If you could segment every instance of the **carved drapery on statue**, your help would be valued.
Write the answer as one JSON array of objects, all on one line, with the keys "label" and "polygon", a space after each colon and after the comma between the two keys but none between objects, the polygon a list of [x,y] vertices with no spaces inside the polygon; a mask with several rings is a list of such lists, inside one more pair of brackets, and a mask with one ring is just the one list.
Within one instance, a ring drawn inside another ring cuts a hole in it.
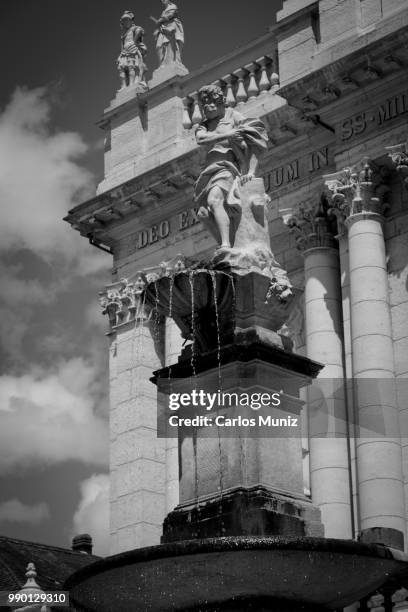
[{"label": "carved drapery on statue", "polygon": [[158,20],[152,18],[158,26],[154,33],[154,37],[156,42],[156,48],[160,66],[170,64],[174,62],[181,63],[181,54],[184,41],[184,33],[182,24],[178,16],[178,6],[168,0],[162,0],[164,7],[162,14]]},{"label": "carved drapery on statue", "polygon": [[196,182],[194,197],[199,206],[199,216],[216,240],[219,246],[214,255],[213,264],[216,268],[227,268],[239,274],[247,273],[253,271],[268,276],[274,284],[274,290],[283,300],[289,297],[291,284],[285,272],[276,261],[271,250],[267,213],[267,207],[270,201],[261,178],[255,178],[259,158],[266,148],[268,139],[264,123],[258,119],[245,118],[242,114],[226,106],[222,91],[217,85],[201,88],[199,93],[205,119],[197,128],[196,139],[198,144],[207,147],[206,166]]},{"label": "carved drapery on statue", "polygon": [[134,14],[129,11],[125,11],[120,20],[122,32],[121,41],[121,52],[118,58],[117,62],[121,83],[121,89],[134,84],[139,84],[143,87],[146,87],[145,79],[145,75],[147,68],[144,62],[144,57],[146,54],[147,48],[143,41],[144,29],[134,24]]}]

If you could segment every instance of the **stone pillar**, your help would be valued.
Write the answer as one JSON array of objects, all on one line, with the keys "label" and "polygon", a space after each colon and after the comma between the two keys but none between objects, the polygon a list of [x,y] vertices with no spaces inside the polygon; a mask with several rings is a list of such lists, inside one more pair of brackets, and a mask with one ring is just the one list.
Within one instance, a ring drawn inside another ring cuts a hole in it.
[{"label": "stone pillar", "polygon": [[160,357],[162,350],[162,322],[152,320],[145,308],[138,300],[138,284],[123,280],[108,287],[101,297],[103,312],[109,316],[111,328],[110,373],[110,463],[111,485],[111,554],[160,543],[163,520],[166,514],[165,480],[166,476],[166,440],[157,438],[157,396],[155,386],[149,381],[152,371],[162,364]]},{"label": "stone pillar", "polygon": [[404,548],[405,510],[403,487],[401,445],[394,373],[394,364],[385,245],[382,226],[385,196],[388,191],[379,168],[376,178],[367,158],[359,170],[348,168],[326,177],[326,184],[333,193],[332,200],[333,206],[342,214],[348,231],[352,362],[355,401],[360,433],[356,441],[360,526],[360,539],[369,542],[380,542],[396,548]]},{"label": "stone pillar", "polygon": [[308,403],[311,487],[312,501],[320,508],[326,537],[352,538],[352,518],[348,429],[348,418],[344,395],[344,376],[341,290],[338,245],[334,237],[336,230],[336,219],[327,215],[328,203],[323,196],[319,202],[299,206],[295,214],[287,223],[295,235],[298,248],[303,252],[305,269],[305,320],[307,357],[323,363],[324,367],[318,376],[316,388],[310,390]]}]

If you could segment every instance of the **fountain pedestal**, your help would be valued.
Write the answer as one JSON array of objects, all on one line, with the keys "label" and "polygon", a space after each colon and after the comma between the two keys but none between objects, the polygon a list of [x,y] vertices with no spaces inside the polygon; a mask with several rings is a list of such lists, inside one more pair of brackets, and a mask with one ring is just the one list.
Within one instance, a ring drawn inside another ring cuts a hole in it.
[{"label": "fountain pedestal", "polygon": [[[175,394],[190,393],[193,388],[223,397],[258,398],[263,394],[279,401],[280,406],[267,406],[256,409],[239,405],[213,407],[211,411],[187,407],[177,412],[180,419],[192,417],[199,414],[208,418],[200,427],[179,427],[180,485],[180,505],[165,518],[162,542],[219,536],[264,535],[323,536],[320,513],[303,493],[302,452],[300,420],[299,416],[302,404],[299,398],[299,389],[310,381],[320,368],[319,364],[285,351],[279,347],[260,341],[260,330],[253,334],[243,334],[240,341],[195,359],[196,377],[183,377],[191,364],[182,360],[176,365],[155,372],[154,380],[161,391]],[[172,412],[162,415],[163,426]]]},{"label": "fountain pedestal", "polygon": [[[210,394],[218,399],[210,411],[201,406],[188,406],[178,411],[177,419],[203,417],[198,426],[179,427],[180,487],[180,505],[164,519],[162,543],[195,538],[248,535],[324,536],[320,513],[303,493],[303,477],[299,390],[315,377],[322,366],[308,359],[292,353],[288,344],[277,332],[289,314],[291,304],[280,300],[270,291],[271,279],[255,272],[230,276],[212,272],[196,272],[196,278],[175,276],[172,287],[172,315],[182,328],[188,325],[193,328],[198,342],[184,350],[178,363],[154,372],[153,380],[163,395],[201,393]],[[151,294],[161,306],[160,314],[166,314],[166,301],[158,299],[164,289],[170,296],[170,287],[166,280],[158,282]],[[167,403],[159,421],[162,436],[173,435],[169,420],[174,415]],[[273,405],[242,405],[241,399],[246,396],[250,404],[262,397],[273,398]],[[181,289],[190,289],[190,300],[178,300]],[[201,288],[195,300],[194,283]],[[204,307],[199,301],[204,293],[206,298]],[[225,403],[224,397],[237,399]]]}]

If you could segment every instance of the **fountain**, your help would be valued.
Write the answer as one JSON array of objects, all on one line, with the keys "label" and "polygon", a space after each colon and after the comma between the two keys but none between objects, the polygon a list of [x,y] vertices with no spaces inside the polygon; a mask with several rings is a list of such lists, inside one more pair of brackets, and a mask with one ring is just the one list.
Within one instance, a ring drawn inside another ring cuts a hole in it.
[{"label": "fountain", "polygon": [[[162,405],[159,421],[163,426],[162,435],[169,435],[169,398],[172,393],[179,397],[199,389],[219,399],[221,393],[236,396],[267,393],[280,401],[256,411],[249,405],[215,405],[210,412],[202,407],[180,406],[178,434],[180,469],[180,503],[164,520],[162,544],[119,554],[87,566],[70,577],[65,586],[76,609],[88,612],[194,610],[320,611],[341,609],[375,590],[406,567],[407,556],[386,546],[325,538],[319,511],[303,491],[299,391],[317,375],[323,365],[293,353],[290,340],[279,332],[300,297],[271,253],[266,211],[268,202],[261,179],[256,178],[256,160],[263,146],[264,132],[261,121],[247,120],[231,109],[226,109],[218,87],[203,88],[201,96],[207,123],[197,131],[197,143],[211,145],[207,166],[196,184],[196,200],[201,204],[200,215],[220,245],[211,261],[202,263],[185,262],[182,257],[162,266],[160,273],[139,274],[140,303],[152,309],[152,318],[171,317],[188,343],[176,363],[152,373]],[[294,429],[282,426],[276,434],[270,426],[259,427],[260,414],[282,424],[297,423]],[[222,137],[217,130],[220,118],[224,118]],[[250,419],[256,415],[257,426],[251,431]],[[193,415],[203,417],[194,424],[189,424]],[[231,428],[224,427],[226,419],[237,424]]]}]

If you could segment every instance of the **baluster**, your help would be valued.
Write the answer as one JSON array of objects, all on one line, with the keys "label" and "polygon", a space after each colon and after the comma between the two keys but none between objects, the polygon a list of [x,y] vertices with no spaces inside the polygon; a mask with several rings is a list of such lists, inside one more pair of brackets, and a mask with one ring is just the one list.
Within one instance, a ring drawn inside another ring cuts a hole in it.
[{"label": "baluster", "polygon": [[269,89],[270,89],[271,85],[268,75],[266,65],[272,61],[268,56],[264,56],[256,60],[256,63],[261,66],[261,75],[259,83],[260,94],[262,95],[266,94]]},{"label": "baluster", "polygon": [[200,124],[203,118],[202,115],[199,103],[198,96],[198,91],[193,92],[189,95],[193,98],[193,111],[191,119],[192,120],[192,124],[195,125]]},{"label": "baluster", "polygon": [[236,101],[234,96],[232,83],[233,79],[233,75],[229,74],[225,76],[220,79],[225,82],[227,86],[226,101],[227,106],[232,107],[236,105]]},{"label": "baluster", "polygon": [[190,129],[192,126],[192,124],[190,116],[190,97],[186,97],[182,99],[183,105],[183,115],[182,124],[185,129]]},{"label": "baluster", "polygon": [[244,67],[249,73],[248,97],[249,100],[256,98],[259,94],[259,90],[258,86],[256,82],[255,73],[258,67],[257,63],[252,62]]},{"label": "baluster", "polygon": [[247,71],[241,68],[234,71],[233,74],[237,77],[238,81],[238,86],[236,96],[237,101],[239,105],[245,103],[248,98],[247,93],[245,89],[244,83],[244,79],[247,73]]},{"label": "baluster", "polygon": [[271,90],[274,94],[279,88],[280,84],[279,76],[276,72],[272,72],[270,76],[271,86]]}]

